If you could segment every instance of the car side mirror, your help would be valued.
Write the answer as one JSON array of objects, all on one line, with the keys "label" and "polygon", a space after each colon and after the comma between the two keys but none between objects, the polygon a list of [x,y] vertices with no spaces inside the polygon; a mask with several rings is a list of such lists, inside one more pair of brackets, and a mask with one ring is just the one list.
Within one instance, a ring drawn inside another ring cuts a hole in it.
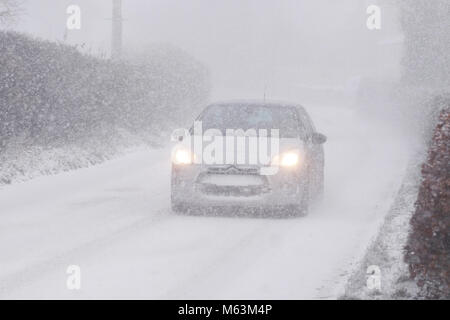
[{"label": "car side mirror", "polygon": [[171,137],[171,141],[174,142],[181,142],[185,139],[184,138],[188,136],[188,130],[183,128],[179,128],[181,129],[176,129],[172,132]]},{"label": "car side mirror", "polygon": [[318,145],[323,144],[327,141],[327,137],[324,134],[318,133],[317,132],[312,135],[312,140],[313,144],[317,144]]}]

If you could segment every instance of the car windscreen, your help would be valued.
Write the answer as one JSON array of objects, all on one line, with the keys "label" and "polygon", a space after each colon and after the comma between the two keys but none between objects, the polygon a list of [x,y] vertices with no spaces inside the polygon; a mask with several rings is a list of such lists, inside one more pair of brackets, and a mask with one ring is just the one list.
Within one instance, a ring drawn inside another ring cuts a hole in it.
[{"label": "car windscreen", "polygon": [[232,104],[234,105],[214,105],[207,108],[198,120],[202,121],[203,132],[209,129],[219,129],[224,135],[227,129],[236,130],[241,129],[245,131],[251,129],[255,129],[259,134],[259,130],[266,129],[270,136],[270,129],[279,129],[279,137],[290,138],[294,138],[298,137],[298,122],[294,108],[275,106],[261,106]]}]

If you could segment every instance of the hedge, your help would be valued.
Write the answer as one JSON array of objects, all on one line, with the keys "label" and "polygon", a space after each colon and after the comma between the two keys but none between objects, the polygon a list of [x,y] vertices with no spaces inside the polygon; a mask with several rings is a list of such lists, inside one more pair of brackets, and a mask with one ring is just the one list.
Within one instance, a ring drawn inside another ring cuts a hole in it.
[{"label": "hedge", "polygon": [[156,130],[163,125],[163,121],[181,121],[192,114],[199,105],[207,99],[209,90],[209,71],[200,63],[179,49],[168,47],[147,51],[140,60],[115,62],[80,53],[75,47],[59,43],[39,40],[14,32],[0,31],[0,153],[12,140],[20,138],[24,144],[33,146],[38,145],[47,147],[65,145],[87,139],[94,139],[98,135],[112,135],[116,129],[124,129],[137,134],[150,129]]},{"label": "hedge", "polygon": [[417,199],[415,212],[411,220],[411,228],[406,248],[405,261],[409,264],[410,274],[416,281],[420,289],[419,297],[427,299],[450,299],[450,106],[441,111],[428,154],[427,162],[422,166],[422,182]]}]

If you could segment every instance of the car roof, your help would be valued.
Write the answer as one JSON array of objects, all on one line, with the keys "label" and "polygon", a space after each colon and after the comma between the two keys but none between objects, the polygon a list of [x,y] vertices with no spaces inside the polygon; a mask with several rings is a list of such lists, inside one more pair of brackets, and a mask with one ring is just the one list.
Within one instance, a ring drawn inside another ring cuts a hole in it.
[{"label": "car roof", "polygon": [[208,106],[208,107],[215,106],[222,106],[239,105],[243,105],[251,107],[259,107],[263,106],[267,107],[290,108],[298,108],[302,110],[304,110],[304,109],[301,105],[293,103],[280,101],[256,100],[229,100],[225,101],[222,101],[213,103]]}]

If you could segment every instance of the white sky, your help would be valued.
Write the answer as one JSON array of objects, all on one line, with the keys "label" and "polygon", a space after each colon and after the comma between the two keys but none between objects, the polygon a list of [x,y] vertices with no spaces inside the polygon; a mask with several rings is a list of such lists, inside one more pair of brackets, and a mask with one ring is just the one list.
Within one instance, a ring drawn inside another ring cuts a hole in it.
[{"label": "white sky", "polygon": [[[123,0],[124,32],[124,43],[127,50],[137,51],[153,43],[164,42],[179,46],[209,66],[212,72],[215,86],[234,86],[260,87],[276,83],[322,85],[337,85],[357,76],[397,76],[400,52],[399,45],[379,46],[380,41],[395,38],[399,33],[395,20],[396,12],[389,0],[384,0],[380,3],[382,10],[382,30],[370,31],[366,28],[367,6],[378,1],[351,0],[134,0]],[[72,43],[84,43],[95,54],[110,51],[111,0],[28,0],[26,14],[15,28],[51,40],[63,40],[67,18],[66,9],[70,4],[80,5],[82,12],[82,30],[70,31],[68,41]]]}]

